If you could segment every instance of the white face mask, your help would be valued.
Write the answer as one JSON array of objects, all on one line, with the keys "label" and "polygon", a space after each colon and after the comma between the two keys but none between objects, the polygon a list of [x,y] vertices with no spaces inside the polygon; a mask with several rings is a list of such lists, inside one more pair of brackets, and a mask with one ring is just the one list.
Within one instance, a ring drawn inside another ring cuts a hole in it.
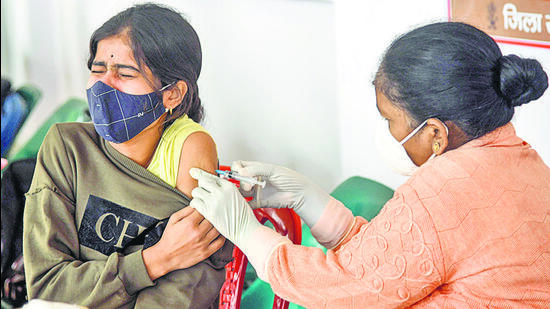
[{"label": "white face mask", "polygon": [[[403,145],[405,143],[417,133],[427,122],[427,119],[416,128],[402,140],[398,141],[392,136],[386,121],[379,121],[376,136],[376,142],[379,152],[384,160],[393,170],[402,175],[409,176],[413,174],[418,168],[418,167],[411,159],[408,155]],[[433,153],[428,160],[432,159],[436,155]],[[448,135],[448,130],[446,126],[447,133]]]}]

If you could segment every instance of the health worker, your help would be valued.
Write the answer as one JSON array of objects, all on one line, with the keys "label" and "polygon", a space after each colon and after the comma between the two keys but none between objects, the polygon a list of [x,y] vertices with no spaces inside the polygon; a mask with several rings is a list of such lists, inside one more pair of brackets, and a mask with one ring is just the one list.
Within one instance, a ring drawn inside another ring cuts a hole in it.
[{"label": "health worker", "polygon": [[[464,23],[444,22],[420,27],[396,39],[385,52],[374,81],[377,108],[387,123],[377,134],[384,157],[390,160],[394,168],[411,176],[370,222],[361,217],[354,217],[351,211],[305,177],[287,168],[256,162],[234,162],[231,169],[244,176],[260,177],[268,183],[264,189],[246,187],[239,190],[229,182],[198,169],[190,169],[191,175],[198,180],[191,204],[225,236],[245,253],[261,278],[270,284],[276,294],[294,303],[310,308],[524,308],[547,308],[550,301],[550,169],[532,147],[517,135],[511,122],[515,108],[541,97],[548,86],[548,77],[537,60],[502,54],[494,40],[482,31]],[[296,245],[256,220],[251,207],[289,208],[294,210],[310,228],[314,237],[329,250],[325,255],[321,249]],[[248,204],[241,194],[255,197]]]}]

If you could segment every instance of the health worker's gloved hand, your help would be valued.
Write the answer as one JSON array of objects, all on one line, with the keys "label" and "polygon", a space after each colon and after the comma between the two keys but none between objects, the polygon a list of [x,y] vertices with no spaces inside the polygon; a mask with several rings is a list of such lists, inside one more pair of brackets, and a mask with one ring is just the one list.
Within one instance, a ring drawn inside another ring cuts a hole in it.
[{"label": "health worker's gloved hand", "polygon": [[352,212],[340,202],[329,195],[317,185],[299,173],[284,167],[259,162],[243,161],[237,161],[232,163],[232,170],[243,176],[254,177],[267,182],[265,188],[255,186],[242,182],[240,192],[245,196],[254,198],[248,203],[254,208],[289,208],[294,210],[310,228],[313,235],[320,244],[329,249],[334,248],[344,239],[351,229],[355,221]]},{"label": "health worker's gloved hand", "polygon": [[245,161],[235,161],[232,165],[232,170],[243,176],[254,177],[266,181],[266,187],[262,188],[258,186],[252,186],[247,183],[241,182],[241,192],[244,196],[254,198],[248,203],[254,208],[289,208],[294,210],[304,221],[311,229],[318,221],[330,199],[330,195],[314,183],[302,175],[290,169],[283,167],[259,162]]},{"label": "health worker's gloved hand", "polygon": [[265,268],[268,259],[278,245],[291,242],[290,240],[258,222],[252,210],[235,185],[228,181],[197,168],[192,168],[189,175],[198,180],[198,187],[192,190],[193,198],[189,205],[199,212],[223,235],[243,251],[256,270],[260,278],[267,281]]}]

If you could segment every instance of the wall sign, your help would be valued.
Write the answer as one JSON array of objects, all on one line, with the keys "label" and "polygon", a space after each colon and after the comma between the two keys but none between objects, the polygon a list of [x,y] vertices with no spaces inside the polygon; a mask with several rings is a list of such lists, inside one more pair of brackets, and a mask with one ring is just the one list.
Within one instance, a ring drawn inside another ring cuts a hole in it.
[{"label": "wall sign", "polygon": [[489,34],[498,42],[532,46],[550,49],[550,0],[448,0],[449,8],[449,21],[461,21],[475,26]]}]

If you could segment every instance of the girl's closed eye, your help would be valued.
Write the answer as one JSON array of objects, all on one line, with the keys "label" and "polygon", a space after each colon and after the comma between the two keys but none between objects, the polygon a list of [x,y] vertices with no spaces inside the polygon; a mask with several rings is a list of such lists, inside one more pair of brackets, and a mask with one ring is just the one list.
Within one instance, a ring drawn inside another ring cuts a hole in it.
[{"label": "girl's closed eye", "polygon": [[122,78],[136,78],[139,73],[132,69],[124,68],[118,68],[116,72],[117,72],[117,75]]}]

